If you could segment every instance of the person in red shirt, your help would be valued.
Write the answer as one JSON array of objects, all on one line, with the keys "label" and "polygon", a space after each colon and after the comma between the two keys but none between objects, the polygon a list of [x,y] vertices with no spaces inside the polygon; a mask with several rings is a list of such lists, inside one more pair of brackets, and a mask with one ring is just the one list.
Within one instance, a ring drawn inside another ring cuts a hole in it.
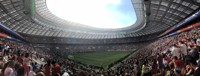
[{"label": "person in red shirt", "polygon": [[52,72],[54,73],[52,74],[57,74],[57,73],[61,74],[61,69],[59,64],[54,61],[52,63],[54,67],[53,68]]},{"label": "person in red shirt", "polygon": [[47,64],[45,64],[45,76],[50,76],[51,71],[51,67],[50,60],[47,60]]},{"label": "person in red shirt", "polygon": [[152,65],[153,71],[153,76],[157,76],[158,67],[157,62],[157,60],[154,60],[153,63],[153,67]]},{"label": "person in red shirt", "polygon": [[54,66],[54,68],[55,72],[60,74],[61,72],[60,66],[57,62]]},{"label": "person in red shirt", "polygon": [[18,54],[18,55],[17,59],[19,63],[23,64],[23,59],[22,55]]},{"label": "person in red shirt", "polygon": [[175,70],[174,68],[175,74],[179,76],[180,75],[184,75],[185,74],[185,70],[184,61],[179,59],[178,58],[178,57],[174,56],[173,58],[174,66]]},{"label": "person in red shirt", "polygon": [[164,59],[168,62],[166,63],[170,63],[172,61],[171,58],[170,58],[166,56]]}]

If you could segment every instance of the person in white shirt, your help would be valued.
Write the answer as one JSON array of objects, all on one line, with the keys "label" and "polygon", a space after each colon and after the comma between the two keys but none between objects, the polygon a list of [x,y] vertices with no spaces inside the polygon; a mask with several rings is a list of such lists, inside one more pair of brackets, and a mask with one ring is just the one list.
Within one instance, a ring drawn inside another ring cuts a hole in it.
[{"label": "person in white shirt", "polygon": [[33,70],[32,66],[29,65],[28,67],[30,71],[29,70],[28,76],[35,76],[36,74]]},{"label": "person in white shirt", "polygon": [[169,50],[171,51],[173,57],[176,56],[177,56],[179,60],[181,54],[180,53],[180,48],[177,47],[177,45],[172,46]]},{"label": "person in white shirt", "polygon": [[18,69],[23,66],[19,63],[15,63],[15,64],[12,74],[11,72],[9,76],[16,76],[17,74],[17,69]]},{"label": "person in white shirt", "polygon": [[26,53],[24,59],[23,60],[23,64],[27,65],[26,66],[30,65],[30,60],[31,60],[29,56],[29,53]]},{"label": "person in white shirt", "polygon": [[6,55],[8,55],[9,51],[8,49],[11,48],[7,45],[5,45],[3,50],[3,54]]},{"label": "person in white shirt", "polygon": [[62,76],[68,76],[70,75],[66,72],[64,72]]},{"label": "person in white shirt", "polygon": [[187,46],[183,43],[185,42],[180,41],[179,44],[179,45],[181,52],[183,55],[187,55]]},{"label": "person in white shirt", "polygon": [[196,44],[200,46],[200,38],[199,37],[196,41]]}]

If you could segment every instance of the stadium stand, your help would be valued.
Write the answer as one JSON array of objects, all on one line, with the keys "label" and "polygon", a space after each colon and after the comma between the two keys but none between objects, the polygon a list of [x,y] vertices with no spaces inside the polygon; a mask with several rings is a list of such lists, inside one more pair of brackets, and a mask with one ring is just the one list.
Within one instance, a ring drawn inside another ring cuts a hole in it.
[{"label": "stadium stand", "polygon": [[[193,69],[193,68],[197,68],[198,65],[200,65],[199,60],[199,46],[200,48],[199,41],[200,33],[199,29],[195,28],[195,29],[170,37],[158,40],[141,49],[137,51],[137,53],[121,63],[123,63],[119,66],[108,70],[97,70],[92,66],[83,66],[69,59],[69,60],[64,59],[58,56],[62,56],[60,55],[55,55],[58,54],[62,54],[62,52],[61,51],[57,52],[49,50],[41,49],[34,47],[34,48],[22,43],[20,43],[1,38],[1,42],[7,44],[1,44],[1,51],[4,58],[3,59],[3,66],[1,66],[2,70],[1,73],[5,75],[6,75],[7,72],[9,74],[16,71],[16,65],[17,67],[20,63],[21,68],[23,65],[26,72],[26,73],[23,74],[29,74],[27,72],[30,67],[34,70],[28,72],[31,74],[37,74],[42,72],[47,75],[47,71],[49,71],[51,66],[48,66],[51,64],[50,62],[51,60],[53,64],[57,63],[51,67],[55,67],[52,70],[52,74],[61,73],[63,73],[63,71],[68,72],[69,75],[77,75],[81,73],[92,76],[104,75],[109,76],[115,75],[119,76],[121,75],[125,76],[128,75],[128,76],[132,75],[132,76],[141,74],[146,76],[147,75],[173,75],[171,74],[180,75],[190,75],[194,74],[196,76],[200,75],[199,74],[199,70],[197,69],[191,70]],[[175,51],[179,51],[177,56]],[[43,63],[47,60],[47,64]],[[184,50],[185,50],[189,51],[185,53]],[[174,50],[175,48],[180,50]],[[191,64],[189,65],[185,66],[187,65],[185,64]],[[193,71],[194,72],[189,71],[192,70]],[[127,46],[124,47],[127,48]],[[59,71],[56,70],[59,69]],[[30,51],[27,50],[32,50]]]},{"label": "stadium stand", "polygon": [[[200,50],[200,1],[198,0],[131,0],[135,9],[138,21],[131,26],[123,28],[113,29],[103,29],[91,27],[61,19],[51,13],[48,9],[46,4],[46,0],[0,0],[0,76],[200,76],[200,60],[199,56]],[[130,53],[106,66],[107,67],[92,65],[74,60],[72,55],[80,53],[100,52],[102,51],[132,51]]]}]

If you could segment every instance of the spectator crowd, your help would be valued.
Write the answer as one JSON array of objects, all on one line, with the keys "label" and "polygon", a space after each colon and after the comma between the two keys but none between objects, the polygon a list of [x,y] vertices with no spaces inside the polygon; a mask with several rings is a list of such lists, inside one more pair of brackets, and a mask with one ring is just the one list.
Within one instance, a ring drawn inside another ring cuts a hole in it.
[{"label": "spectator crowd", "polygon": [[[83,65],[72,60],[64,57],[65,53],[71,53],[64,50],[70,50],[78,47],[78,46],[73,48],[71,47],[64,48],[63,51],[54,51],[61,48],[57,48],[53,50],[44,48],[33,47],[26,43],[18,42],[13,41],[2,38],[0,38],[0,76],[200,76],[200,61],[199,57],[200,45],[200,29],[196,28],[189,31],[173,36],[169,37],[165,37],[154,42],[146,46],[145,45],[139,49],[130,57],[123,61],[117,66],[113,67],[109,69],[103,69],[101,68],[97,69],[92,66],[88,65]],[[133,45],[111,46],[107,47],[105,48],[110,48],[107,50],[118,50],[119,47],[123,48],[123,50],[130,49],[135,49],[130,47]],[[86,48],[94,50],[99,48],[103,48],[104,46],[97,46],[99,47],[92,46],[88,47],[86,46],[82,46],[75,52],[84,52]],[[82,49],[84,51],[79,51]]]}]

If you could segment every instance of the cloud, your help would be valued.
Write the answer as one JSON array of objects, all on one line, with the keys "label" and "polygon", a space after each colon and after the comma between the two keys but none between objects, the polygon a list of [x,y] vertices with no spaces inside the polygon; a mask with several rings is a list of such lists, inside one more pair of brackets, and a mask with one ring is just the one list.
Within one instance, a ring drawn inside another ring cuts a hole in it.
[{"label": "cloud", "polygon": [[73,22],[77,22],[83,24],[89,25],[94,27],[105,28],[118,28],[125,27],[129,24],[132,19],[133,18],[128,18],[131,17],[127,15],[118,10],[117,9],[120,4],[121,6],[121,4],[123,0],[47,0],[47,5],[49,10],[54,14],[59,17],[63,19],[72,21]]}]

